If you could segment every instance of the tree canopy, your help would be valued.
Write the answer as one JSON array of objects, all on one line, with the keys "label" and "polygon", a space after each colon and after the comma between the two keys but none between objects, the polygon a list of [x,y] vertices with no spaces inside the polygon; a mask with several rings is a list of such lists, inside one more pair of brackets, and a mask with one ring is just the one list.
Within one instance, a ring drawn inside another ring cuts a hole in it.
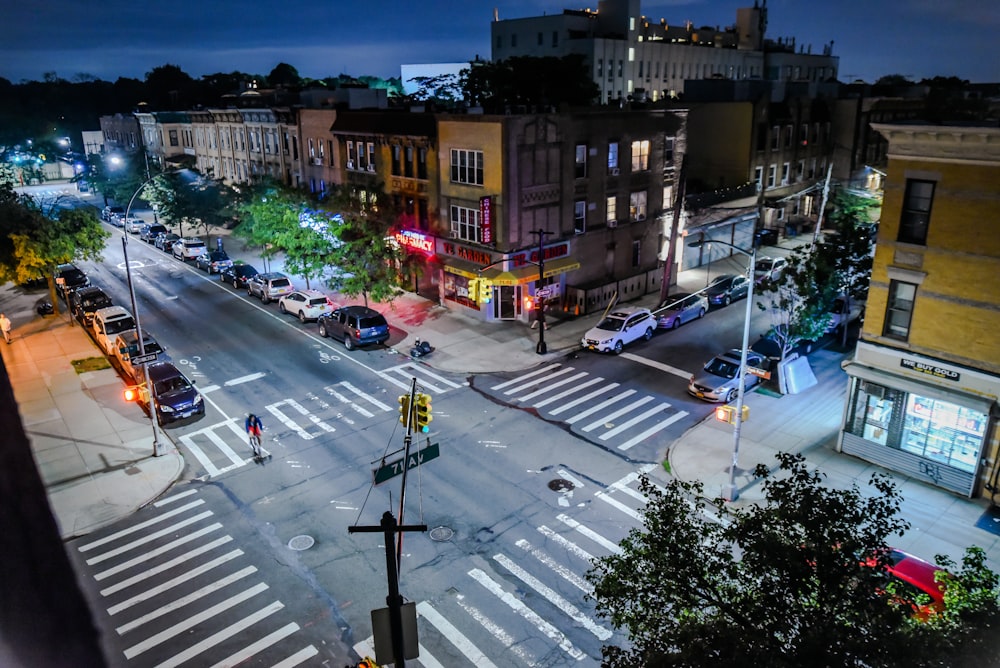
[{"label": "tree canopy", "polygon": [[593,584],[598,614],[627,633],[630,647],[603,647],[604,666],[761,666],[774,667],[939,665],[959,653],[984,652],[997,611],[998,579],[985,565],[982,550],[969,548],[961,571],[945,576],[946,594],[957,598],[943,613],[924,621],[913,614],[920,598],[894,585],[886,569],[890,555],[886,547],[908,530],[907,522],[897,517],[902,497],[887,475],[872,474],[867,494],[856,486],[836,490],[825,485],[821,474],[808,468],[800,455],[779,454],[776,472],[758,464],[756,474],[762,481],[763,500],[743,508],[704,498],[702,483],[671,480],[663,487],[643,477],[640,489],[647,499],[642,528],[633,529],[620,545],[622,552],[598,559],[586,578]]}]

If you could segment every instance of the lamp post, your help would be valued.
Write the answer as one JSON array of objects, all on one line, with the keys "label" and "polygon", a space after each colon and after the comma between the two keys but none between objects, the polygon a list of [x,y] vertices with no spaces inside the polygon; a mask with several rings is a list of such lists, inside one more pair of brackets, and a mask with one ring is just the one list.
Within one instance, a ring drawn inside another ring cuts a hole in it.
[{"label": "lamp post", "polygon": [[538,236],[538,258],[539,276],[536,282],[536,293],[535,297],[536,319],[539,329],[539,340],[536,346],[536,354],[543,355],[547,353],[547,347],[545,342],[544,335],[546,325],[544,311],[544,306],[545,298],[542,293],[544,276],[544,236],[550,232],[540,229],[530,231]]},{"label": "lamp post", "polygon": [[722,497],[731,502],[737,500],[738,492],[735,480],[738,460],[744,401],[745,387],[745,379],[748,355],[750,322],[752,314],[752,303],[755,283],[754,276],[754,270],[756,262],[756,246],[752,244],[750,253],[728,242],[710,239],[689,243],[689,247],[699,247],[715,243],[726,246],[740,253],[749,257],[748,278],[749,282],[742,339],[741,358],[740,362],[737,401],[735,409],[733,436],[733,452],[728,485],[723,489]]},{"label": "lamp post", "polygon": [[[128,246],[129,232],[124,232],[122,240],[124,260],[133,316],[135,321],[139,355],[144,357],[146,353],[140,321],[127,251]],[[149,414],[153,433],[153,457],[163,455],[152,392],[147,362],[143,362],[142,366],[143,370],[145,389],[148,399]],[[128,220],[131,206],[142,191],[155,177],[147,179],[138,187],[129,200],[125,209],[125,220]]]}]

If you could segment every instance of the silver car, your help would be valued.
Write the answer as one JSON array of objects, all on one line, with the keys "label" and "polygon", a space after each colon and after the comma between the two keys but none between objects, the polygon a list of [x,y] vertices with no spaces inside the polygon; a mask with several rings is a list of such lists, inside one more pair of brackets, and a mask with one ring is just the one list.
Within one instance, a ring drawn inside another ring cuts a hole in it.
[{"label": "silver car", "polygon": [[704,317],[709,307],[708,300],[704,294],[679,293],[667,297],[657,312],[658,329],[674,329],[687,322]]},{"label": "silver car", "polygon": [[[689,393],[703,400],[714,402],[732,402],[738,395],[739,378],[738,371],[740,367],[741,353],[740,349],[734,349],[716,356],[705,365],[702,373],[696,376],[691,376],[688,387]],[[747,367],[761,369],[765,360],[762,355],[753,351],[748,351],[747,358]],[[747,372],[745,382],[745,388],[749,389],[757,385],[762,379],[758,376]]]}]

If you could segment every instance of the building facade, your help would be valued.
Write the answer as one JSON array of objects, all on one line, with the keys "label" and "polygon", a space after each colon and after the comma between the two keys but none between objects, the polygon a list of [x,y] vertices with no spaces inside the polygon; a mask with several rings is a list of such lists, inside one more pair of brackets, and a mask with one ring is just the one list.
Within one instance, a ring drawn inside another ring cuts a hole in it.
[{"label": "building facade", "polygon": [[1000,216],[996,213],[1000,192],[1000,128],[987,127],[876,123],[872,126],[888,140],[888,163],[884,201],[864,325],[855,356],[845,367],[849,377],[848,397],[839,444],[842,451],[967,496],[989,496],[995,492],[1000,474],[997,425],[1000,380],[1000,294],[995,277],[1000,276]]}]

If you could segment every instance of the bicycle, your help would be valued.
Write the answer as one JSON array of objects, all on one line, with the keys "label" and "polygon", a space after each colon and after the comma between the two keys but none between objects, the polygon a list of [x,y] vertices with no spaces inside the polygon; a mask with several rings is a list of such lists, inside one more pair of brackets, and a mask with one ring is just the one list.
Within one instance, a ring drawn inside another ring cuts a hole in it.
[{"label": "bicycle", "polygon": [[259,459],[263,457],[259,432],[256,428],[249,431],[249,442],[255,459]]}]

